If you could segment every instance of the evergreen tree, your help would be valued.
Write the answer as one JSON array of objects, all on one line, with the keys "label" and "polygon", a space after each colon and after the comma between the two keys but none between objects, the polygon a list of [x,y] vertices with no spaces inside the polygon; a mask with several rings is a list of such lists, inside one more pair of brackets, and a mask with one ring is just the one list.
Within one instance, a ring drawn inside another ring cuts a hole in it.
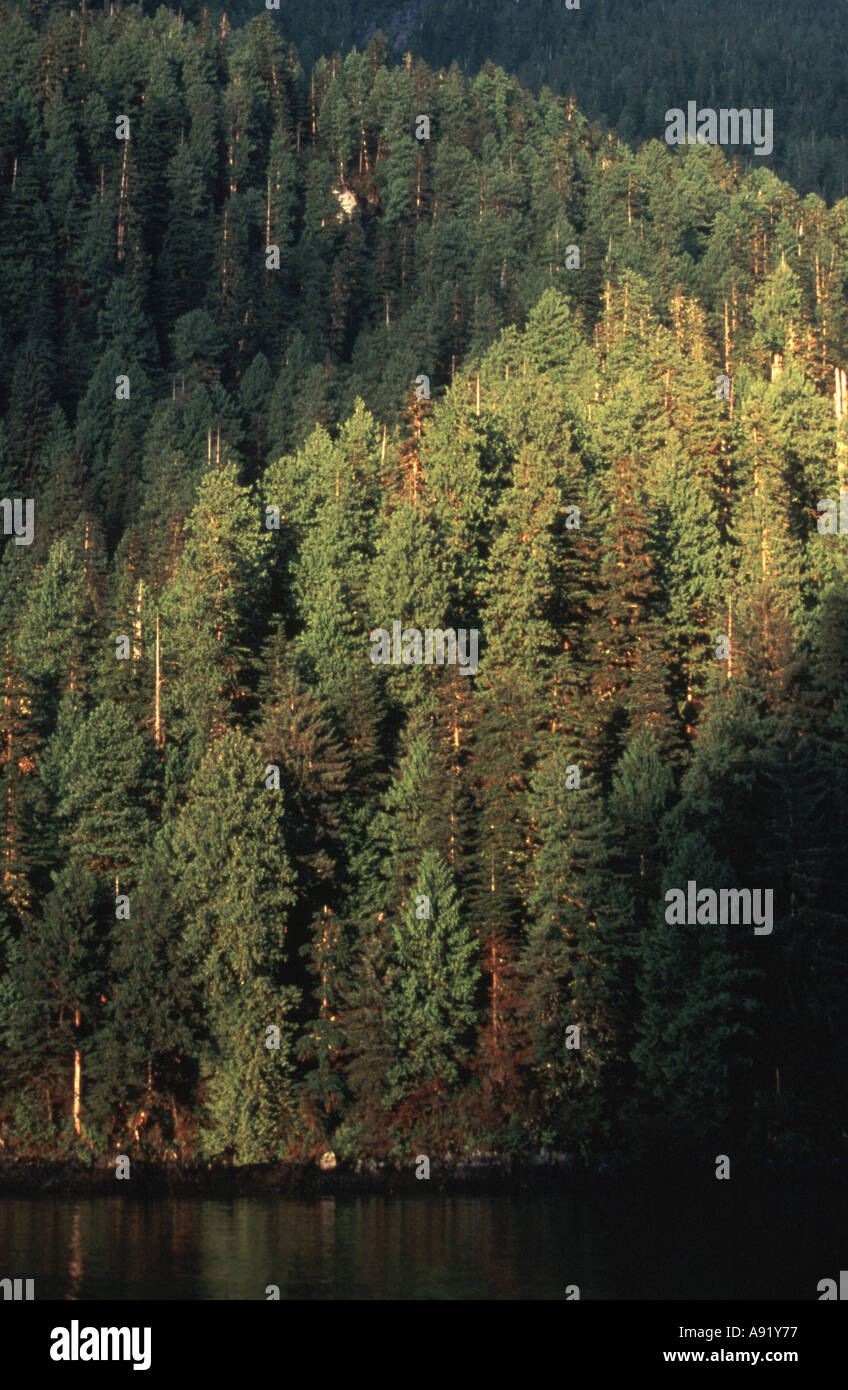
[{"label": "evergreen tree", "polygon": [[13,1012],[12,1047],[17,1056],[16,1071],[25,1088],[41,1072],[46,1089],[47,1126],[52,1129],[58,1119],[63,1136],[93,1142],[87,1130],[100,1134],[109,1116],[95,1111],[88,1124],[88,1109],[84,1097],[88,1059],[102,1027],[110,936],[110,901],[106,881],[87,867],[71,865],[54,876],[53,886],[44,901],[42,918],[27,921],[13,958],[12,985],[21,1002]]},{"label": "evergreen tree", "polygon": [[388,1007],[395,1043],[393,1063],[388,1074],[390,1096],[396,1100],[424,1087],[435,1097],[447,1098],[462,1074],[461,1069],[469,1055],[469,1031],[475,1019],[474,1004],[479,975],[477,942],[463,915],[449,868],[437,855],[427,851],[422,857],[413,895],[400,923],[394,927],[392,986]]},{"label": "evergreen tree", "polygon": [[197,500],[186,525],[187,541],[162,600],[162,646],[165,675],[164,717],[167,729],[195,752],[209,736],[220,735],[247,694],[245,648],[251,634],[260,626],[257,605],[261,600],[264,579],[262,558],[272,533],[260,531],[260,519],[246,489],[238,484],[234,464],[208,471],[199,487]]},{"label": "evergreen tree", "polygon": [[738,1126],[747,1090],[750,1094],[752,1060],[756,1044],[757,974],[749,950],[734,927],[668,924],[665,912],[665,890],[695,880],[699,886],[727,886],[733,878],[729,866],[718,860],[697,832],[678,842],[663,877],[663,897],[655,907],[655,922],[645,926],[640,981],[642,1011],[633,1052],[641,1083],[653,1101],[650,1123],[643,1128],[653,1148],[661,1149],[673,1135],[675,1143],[703,1148],[719,1141],[728,1146],[742,1139]]},{"label": "evergreen tree", "polygon": [[167,1144],[180,1152],[186,1119],[192,1107],[197,1077],[196,1060],[202,1041],[199,992],[181,928],[182,916],[172,867],[158,846],[148,854],[125,904],[130,915],[121,917],[114,929],[109,969],[112,987],[106,1010],[103,1043],[95,1060],[97,1083],[113,1102],[122,1144],[158,1132],[159,1150]]},{"label": "evergreen tree", "polygon": [[229,729],[211,744],[191,780],[184,809],[174,825],[169,854],[178,871],[178,894],[185,920],[185,945],[202,989],[209,1040],[200,1064],[206,1111],[206,1146],[211,1153],[229,1155],[240,1164],[282,1157],[292,1124],[291,1063],[292,1025],[299,992],[285,981],[287,916],[294,899],[294,879],[285,848],[284,791],[269,789],[259,747],[244,735]]},{"label": "evergreen tree", "polygon": [[69,746],[63,746],[64,729],[46,746],[41,773],[50,782],[56,799],[56,825],[72,859],[100,872],[113,874],[117,883],[134,881],[149,828],[146,799],[149,764],[145,746],[130,717],[118,706],[103,702],[78,721]]}]

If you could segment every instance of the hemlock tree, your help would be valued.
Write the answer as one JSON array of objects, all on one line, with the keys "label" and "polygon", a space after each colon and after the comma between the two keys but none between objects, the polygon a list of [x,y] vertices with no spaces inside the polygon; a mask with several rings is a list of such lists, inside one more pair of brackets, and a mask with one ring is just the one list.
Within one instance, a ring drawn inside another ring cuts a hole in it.
[{"label": "hemlock tree", "polygon": [[621,878],[634,905],[634,919],[640,926],[645,924],[649,905],[655,901],[659,885],[660,856],[658,835],[661,819],[674,794],[674,774],[662,758],[658,739],[648,727],[637,732],[626,747],[617,767],[607,806],[611,830],[612,869]]},{"label": "hemlock tree", "polygon": [[105,1044],[95,1060],[99,1085],[111,1096],[117,1117],[118,1143],[129,1142],[130,1134],[140,1143],[158,1127],[160,1137],[181,1151],[185,1115],[196,1081],[196,1060],[202,1045],[201,993],[186,945],[174,866],[160,846],[155,844],[143,861],[136,885],[127,893],[129,917],[119,919],[113,929],[109,973],[112,984],[106,1008]]},{"label": "hemlock tree", "polygon": [[[263,757],[256,743],[237,730],[227,730],[210,746],[191,780],[185,805],[174,827],[169,849],[178,877],[178,891],[185,922],[185,944],[202,988],[208,1041],[202,1058],[206,1117],[204,1143],[208,1153],[229,1154],[237,1163],[254,1162],[282,1157],[291,1123],[291,1027],[299,992],[286,981],[286,930],[289,911],[295,899],[293,875],[285,843],[284,790],[268,789]],[[280,1046],[267,1048],[266,1038]]]},{"label": "hemlock tree", "polygon": [[554,746],[533,773],[528,801],[534,847],[528,902],[528,922],[520,960],[522,980],[522,1013],[530,1041],[529,1067],[535,1078],[534,1090],[548,1140],[587,1132],[596,1121],[596,1101],[620,1055],[622,967],[621,904],[608,864],[610,832],[596,778],[582,773],[579,786],[575,786],[572,758],[562,746]]},{"label": "hemlock tree", "polygon": [[444,807],[440,793],[436,755],[432,733],[427,725],[411,720],[404,731],[403,742],[393,769],[393,776],[379,810],[372,820],[371,834],[380,847],[380,863],[383,891],[382,903],[388,894],[400,910],[410,899],[423,853],[447,849]]},{"label": "hemlock tree", "polygon": [[187,541],[162,600],[162,643],[165,667],[165,727],[187,744],[196,757],[208,736],[217,737],[234,717],[246,691],[245,644],[257,624],[263,589],[263,552],[270,541],[270,532],[260,530],[259,510],[237,480],[235,464],[208,470],[199,486],[196,503],[186,524]]},{"label": "hemlock tree", "polygon": [[43,773],[54,785],[57,827],[72,859],[96,870],[114,875],[115,883],[134,880],[149,829],[148,809],[145,803],[149,788],[149,753],[129,714],[119,706],[104,701],[78,722],[69,747],[63,747],[57,738],[51,741],[44,753]]},{"label": "hemlock tree", "polygon": [[742,1140],[737,1125],[756,1049],[757,977],[750,941],[742,938],[739,927],[668,924],[665,917],[665,891],[694,879],[701,886],[727,886],[734,880],[730,865],[721,862],[698,834],[685,837],[663,875],[663,895],[655,909],[655,921],[644,928],[640,980],[642,1007],[633,1054],[641,1084],[651,1098],[653,1142],[660,1148],[672,1133],[678,1142],[702,1145],[718,1138]]},{"label": "hemlock tree", "polygon": [[391,1149],[391,1129],[389,1073],[396,1060],[395,1025],[392,1009],[393,984],[388,967],[392,944],[391,933],[382,912],[374,918],[351,919],[350,924],[355,934],[350,970],[343,983],[341,1013],[346,1046],[346,1074],[352,1101],[336,1139],[338,1149],[360,1152],[365,1145],[372,1151],[385,1156]]},{"label": "hemlock tree", "polygon": [[[26,1067],[31,1079],[40,1076],[46,1087],[45,1101],[49,1126],[54,1122],[54,1106],[60,1106],[64,1133],[86,1139],[84,1092],[88,1057],[102,1027],[110,936],[114,919],[114,901],[102,876],[83,866],[74,864],[54,875],[53,887],[44,902],[43,917],[26,923],[14,957],[13,984],[23,1001],[13,1016],[12,1043],[27,1057]],[[100,1127],[108,1118],[101,1113],[94,1118]]]},{"label": "hemlock tree", "polygon": [[469,1032],[475,1020],[474,1002],[479,978],[479,949],[472,930],[465,921],[450,869],[438,855],[427,851],[422,855],[413,895],[400,922],[394,928],[393,985],[388,1008],[395,1032],[396,1052],[388,1077],[392,1096],[398,1101],[414,1087],[427,1086],[438,1092],[456,1084],[469,1057]]}]

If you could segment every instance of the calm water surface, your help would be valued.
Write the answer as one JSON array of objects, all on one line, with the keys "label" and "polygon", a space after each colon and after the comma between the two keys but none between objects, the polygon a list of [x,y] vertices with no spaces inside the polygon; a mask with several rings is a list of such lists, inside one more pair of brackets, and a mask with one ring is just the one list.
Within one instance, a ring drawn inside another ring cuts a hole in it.
[{"label": "calm water surface", "polygon": [[845,1201],[832,1195],[786,1193],[743,1199],[728,1192],[673,1202],[618,1192],[587,1195],[455,1198],[439,1196],[291,1199],[243,1198],[230,1200],[181,1198],[7,1199],[0,1202],[0,1274],[36,1278],[36,1299],[265,1299],[265,1285],[278,1284],[282,1299],[563,1299],[566,1284],[578,1283],[582,1299],[747,1298],[814,1299],[817,1281],[845,1267],[847,1255]]}]

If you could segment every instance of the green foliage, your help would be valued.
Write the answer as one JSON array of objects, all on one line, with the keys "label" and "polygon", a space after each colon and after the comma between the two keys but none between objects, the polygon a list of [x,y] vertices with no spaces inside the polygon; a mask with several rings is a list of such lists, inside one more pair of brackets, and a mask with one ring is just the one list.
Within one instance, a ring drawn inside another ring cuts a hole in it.
[{"label": "green foliage", "polygon": [[394,946],[389,1014],[395,1042],[395,1055],[388,1081],[395,1097],[415,1083],[427,1083],[437,1078],[450,1084],[458,1079],[460,1064],[468,1058],[467,1037],[474,1018],[477,946],[473,932],[464,918],[449,868],[434,852],[423,853],[414,891],[401,920],[394,928]]},{"label": "green foliage", "polygon": [[[284,792],[266,787],[265,767],[256,744],[239,731],[229,730],[212,744],[189,784],[185,806],[174,826],[170,854],[178,873],[178,894],[185,922],[185,946],[202,988],[210,1044],[206,1059],[206,1101],[210,1138],[216,1152],[231,1153],[237,1162],[255,1162],[270,1142],[277,1158],[285,1146],[281,1130],[288,1107],[291,1036],[290,1015],[299,993],[283,981],[288,911],[295,900],[294,883],[285,848]],[[267,1026],[280,1028],[280,1050],[264,1048]]]},{"label": "green foliage", "polygon": [[[784,8],[743,18],[752,43],[729,58],[720,14],[700,19],[663,0],[654,18],[670,39],[648,81],[637,76],[645,35],[617,26],[618,4],[580,20],[586,44],[562,47],[574,17],[536,1],[489,6],[486,26],[463,24],[456,1],[376,11],[392,31],[362,46],[363,4],[331,6],[334,46],[346,35],[358,51],[297,58],[290,37],[319,34],[326,16],[289,9],[284,31],[254,4],[219,6],[0,4],[0,168],[0,491],[36,503],[33,545],[0,539],[0,807],[4,823],[0,937],[0,1132],[8,1148],[79,1155],[110,1144],[246,1163],[337,1151],[352,1159],[474,1149],[639,1151],[731,1133],[740,1148],[843,1144],[846,1062],[846,918],[835,868],[848,826],[848,569],[844,537],[817,533],[817,503],[845,486],[846,440],[839,365],[848,359],[848,216],[805,188],[841,189],[846,159],[832,131],[803,134],[790,111],[811,110],[794,65],[764,63],[783,118],[775,158],[799,191],[753,159],[661,141],[669,72],[701,81],[717,51],[745,87],[744,62],[787,23]],[[663,891],[688,880],[774,889],[773,936],[666,924]],[[371,662],[372,630],[475,630],[480,670]],[[450,65],[459,32],[471,67],[501,54],[548,86],[535,95],[490,60],[473,77]],[[403,25],[408,42],[446,67],[388,58]],[[831,122],[836,66],[817,77]],[[131,140],[114,139],[117,112],[130,116]],[[587,120],[617,116],[617,136]]]},{"label": "green foliage", "polygon": [[[660,1147],[675,1133],[684,1140],[692,1134],[704,1139],[722,1136],[730,1143],[729,1122],[738,1119],[740,1093],[752,1065],[757,972],[750,958],[750,943],[741,941],[738,928],[723,925],[708,929],[666,923],[663,907],[658,907],[654,922],[644,928],[640,988],[642,1007],[639,1036],[633,1053],[642,1084],[657,1106],[652,1122],[652,1142]],[[663,890],[695,880],[701,885],[729,885],[734,879],[729,867],[715,858],[702,838],[693,833],[680,843],[664,877]]]},{"label": "green foliage", "polygon": [[143,740],[125,709],[104,701],[79,723],[68,748],[62,749],[55,738],[45,749],[44,772],[52,778],[57,801],[56,814],[60,834],[72,859],[125,879],[133,877],[149,827],[144,800],[149,759]]}]

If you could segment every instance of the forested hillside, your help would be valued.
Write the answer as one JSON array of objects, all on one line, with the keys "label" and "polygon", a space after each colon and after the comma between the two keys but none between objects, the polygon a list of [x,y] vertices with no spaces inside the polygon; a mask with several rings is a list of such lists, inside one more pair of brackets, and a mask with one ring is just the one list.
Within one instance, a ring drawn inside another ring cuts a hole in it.
[{"label": "forested hillside", "polygon": [[[334,1152],[344,1158],[468,1152],[638,1152],[681,1144],[822,1156],[845,1144],[847,917],[839,870],[848,827],[848,538],[820,532],[818,503],[846,491],[848,202],[831,205],[706,146],[629,148],[548,90],[536,97],[491,63],[474,77],[389,58],[385,39],[305,69],[268,14],[242,27],[202,17],[0,3],[0,496],[34,501],[34,537],[0,537],[0,757],[4,852],[0,921],[0,1140],[5,1154],[139,1152],[251,1162]],[[667,923],[665,893],[689,883],[773,891],[774,928]],[[477,630],[480,667],[373,663],[374,629]]]},{"label": "forested hillside", "polygon": [[[458,62],[466,74],[476,73],[490,59],[538,94],[545,84],[561,96],[575,95],[582,114],[637,144],[662,136],[665,110],[693,99],[707,106],[774,108],[775,152],[770,165],[802,192],[815,191],[836,199],[848,194],[848,76],[845,62],[846,0],[557,0],[324,0],[314,8],[291,0],[270,0],[269,14],[298,49],[305,66],[332,52],[364,47],[378,29],[383,32],[397,61],[410,51],[436,67]],[[266,10],[267,0],[182,0],[185,15],[198,20],[204,11],[242,23]],[[147,0],[146,9],[154,14],[160,0]]]}]

